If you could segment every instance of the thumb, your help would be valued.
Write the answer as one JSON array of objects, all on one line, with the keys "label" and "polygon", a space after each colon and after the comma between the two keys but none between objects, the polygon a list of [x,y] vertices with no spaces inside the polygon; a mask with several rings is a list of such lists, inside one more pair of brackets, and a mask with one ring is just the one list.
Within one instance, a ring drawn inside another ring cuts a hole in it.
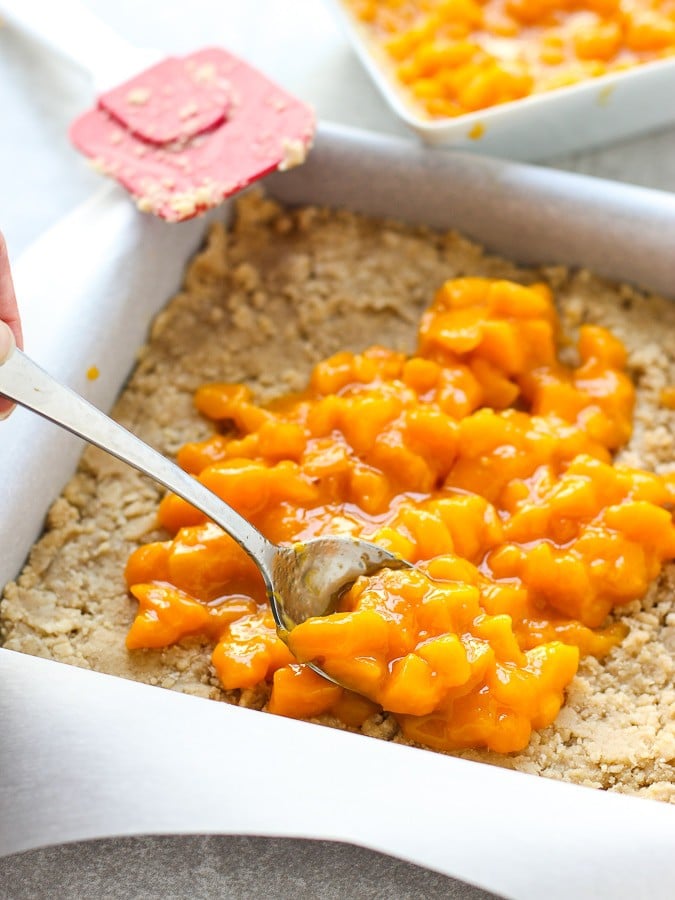
[{"label": "thumb", "polygon": [[5,322],[0,321],[0,365],[8,358],[15,345],[15,341],[13,333],[9,327]]},{"label": "thumb", "polygon": [[[13,333],[6,323],[0,321],[0,366],[8,358],[15,346],[15,341]],[[15,404],[0,395],[0,420],[4,419],[10,414],[13,409]]]}]

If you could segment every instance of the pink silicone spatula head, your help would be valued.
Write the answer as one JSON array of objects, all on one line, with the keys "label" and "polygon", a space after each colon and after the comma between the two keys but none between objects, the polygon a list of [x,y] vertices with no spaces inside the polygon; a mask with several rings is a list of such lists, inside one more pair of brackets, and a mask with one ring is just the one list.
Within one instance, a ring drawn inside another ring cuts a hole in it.
[{"label": "pink silicone spatula head", "polygon": [[71,127],[72,142],[103,171],[112,175],[132,193],[140,208],[173,221],[192,217],[273,170],[287,168],[302,161],[312,141],[315,125],[313,112],[258,71],[223,49],[206,49],[181,58],[164,58],[156,51],[133,47],[95,16],[81,0],[59,0],[51,4],[42,0],[0,0],[3,20],[90,74],[98,97],[96,107],[79,118]]},{"label": "pink silicone spatula head", "polygon": [[75,120],[70,131],[72,142],[102,171],[116,178],[135,198],[139,208],[174,222],[191,218],[275,169],[286,169],[303,161],[314,136],[315,120],[312,110],[247,64],[223,49],[207,48],[180,59],[166,60],[101,96],[96,107]]},{"label": "pink silicone spatula head", "polygon": [[98,107],[108,113],[133,135],[147,142],[160,145],[179,140],[184,140],[222,123],[231,104],[232,86],[214,62],[189,57],[185,59],[169,57],[116,87],[101,94],[98,99]]}]

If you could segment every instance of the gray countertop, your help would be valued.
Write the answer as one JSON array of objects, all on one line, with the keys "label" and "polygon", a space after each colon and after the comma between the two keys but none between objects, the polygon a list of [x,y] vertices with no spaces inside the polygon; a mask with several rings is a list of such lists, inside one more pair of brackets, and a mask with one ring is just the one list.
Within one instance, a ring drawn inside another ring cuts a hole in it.
[{"label": "gray countertop", "polygon": [[0,860],[0,897],[4,900],[32,900],[36,898],[77,898],[81,900],[151,900],[184,900],[188,898],[234,900],[272,898],[276,900],[392,900],[480,900],[494,896],[428,870],[362,848],[318,841],[245,837],[185,836],[122,838],[81,843],[38,850]]},{"label": "gray countertop", "polygon": [[[203,897],[386,898],[441,897],[476,898],[488,895],[450,879],[364,849],[326,843],[283,839],[190,836],[125,838],[39,850],[0,861],[0,898],[59,897]],[[175,0],[88,0],[87,5],[133,43],[183,53],[208,44],[222,45],[243,56],[314,105],[320,118],[413,138],[383,104],[328,12],[318,0],[191,0],[190,4]],[[40,50],[36,45],[6,27],[0,29],[0,105],[4,135],[0,145],[0,228],[4,231],[13,259],[44,230],[93,193],[102,183],[68,144],[67,124],[94,96],[86,75]],[[550,160],[549,165],[661,189],[675,190],[675,127],[614,146]]]}]

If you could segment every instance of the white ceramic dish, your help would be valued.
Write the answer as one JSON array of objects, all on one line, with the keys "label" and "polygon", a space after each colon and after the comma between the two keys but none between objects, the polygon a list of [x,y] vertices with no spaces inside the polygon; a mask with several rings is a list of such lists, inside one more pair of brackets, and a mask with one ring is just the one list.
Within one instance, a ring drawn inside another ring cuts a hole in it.
[{"label": "white ceramic dish", "polygon": [[[151,833],[221,833],[322,838],[355,843],[407,859],[513,898],[667,898],[675,879],[672,845],[675,809],[665,804],[572,786],[141,685],[0,649],[0,855],[47,844],[102,836]],[[673,290],[675,269],[670,236],[675,232],[675,196],[463,154],[431,153],[404,142],[324,126],[304,167],[267,180],[269,192],[285,202],[339,205],[441,227],[457,227],[497,251],[526,262],[559,262],[580,265],[660,291]],[[200,241],[209,218],[227,215],[228,207],[177,227],[138,214],[121,191],[111,187],[49,232],[18,263],[15,272],[30,352],[40,363],[102,406],[109,406],[123,383],[151,319],[180,283],[182,269]],[[21,410],[2,426],[0,453],[0,584],[15,576],[40,529],[45,511],[76,464],[80,444],[54,427]],[[85,372],[96,363],[102,377],[89,383]]]},{"label": "white ceramic dish", "polygon": [[[326,0],[363,65],[396,115],[428,145],[441,145],[525,161],[543,160],[556,155],[587,149],[675,123],[675,58],[654,62],[620,72],[613,73],[568,87],[450,119],[431,120],[418,113],[404,97],[394,78],[378,60],[368,40],[364,29],[341,0]],[[481,137],[473,139],[477,127]]]}]

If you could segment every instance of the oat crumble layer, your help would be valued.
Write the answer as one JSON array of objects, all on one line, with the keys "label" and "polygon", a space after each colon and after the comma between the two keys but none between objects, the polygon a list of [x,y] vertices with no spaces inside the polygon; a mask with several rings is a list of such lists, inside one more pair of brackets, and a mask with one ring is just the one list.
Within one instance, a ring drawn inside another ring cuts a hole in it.
[{"label": "oat crumble layer", "polygon": [[[341,349],[358,351],[376,343],[411,352],[418,318],[443,280],[465,275],[506,278],[522,282],[547,281],[556,293],[563,322],[570,335],[585,321],[607,326],[628,347],[630,370],[638,389],[633,436],[620,461],[663,473],[675,467],[675,411],[660,404],[661,391],[675,384],[675,303],[600,280],[586,271],[572,272],[556,267],[528,271],[492,256],[454,232],[443,234],[351,214],[307,207],[289,212],[254,192],[241,199],[232,231],[213,225],[204,248],[190,264],[181,290],[155,320],[147,343],[113,413],[120,422],[166,454],[173,455],[184,442],[208,437],[212,427],[193,409],[192,394],[207,381],[246,382],[261,401],[303,386],[314,363]],[[7,648],[242,706],[264,708],[266,689],[225,692],[219,687],[205,646],[195,638],[161,651],[126,651],[124,639],[137,605],[127,593],[122,572],[129,553],[140,544],[167,537],[155,525],[161,488],[101,451],[89,447],[72,479],[49,511],[45,531],[16,582],[6,586],[0,606],[0,637]],[[555,724],[534,735],[525,752],[503,756],[487,751],[464,751],[461,756],[565,781],[675,802],[675,612],[670,609],[675,590],[675,566],[670,565],[643,601],[622,608],[620,618],[630,629],[628,637],[603,660],[585,657]],[[403,742],[393,717],[378,713],[361,728],[369,736]],[[317,722],[344,727],[326,716]]]}]

